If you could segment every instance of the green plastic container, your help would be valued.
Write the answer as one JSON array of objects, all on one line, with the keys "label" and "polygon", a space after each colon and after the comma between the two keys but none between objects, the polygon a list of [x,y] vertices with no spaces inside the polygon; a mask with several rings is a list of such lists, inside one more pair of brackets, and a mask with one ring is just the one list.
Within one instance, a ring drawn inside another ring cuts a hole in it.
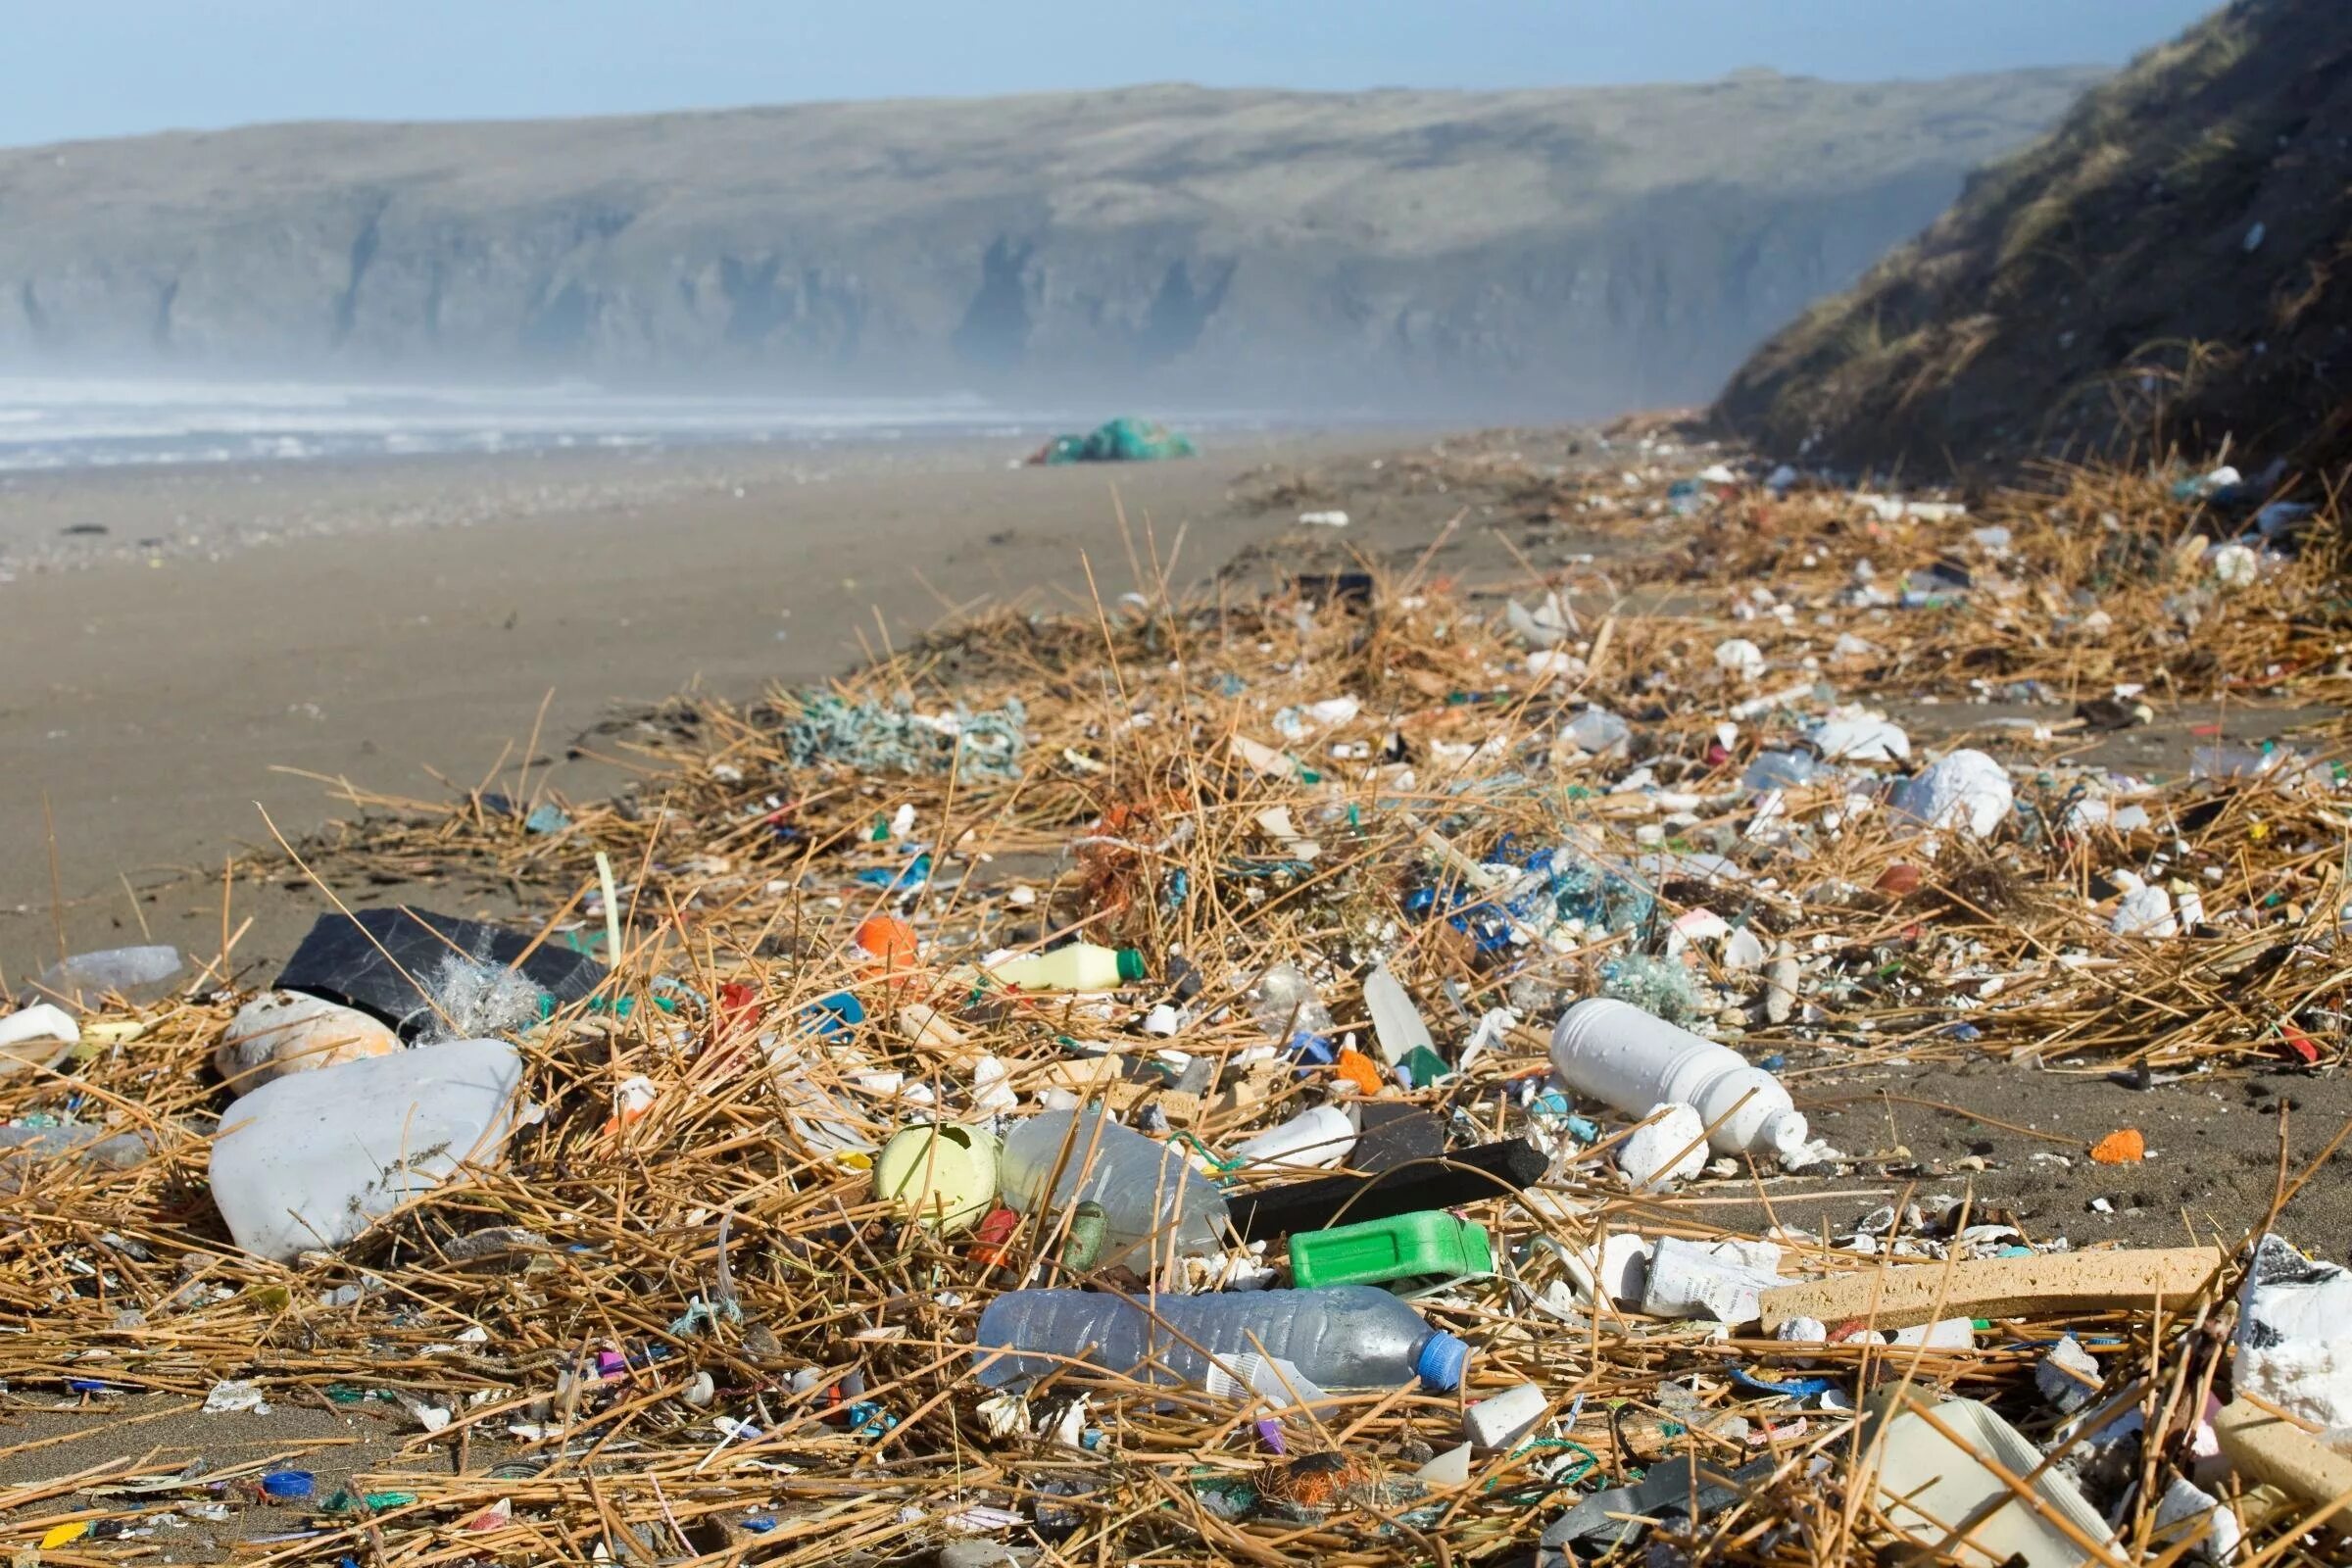
[{"label": "green plastic container", "polygon": [[1292,1273],[1298,1289],[1366,1284],[1426,1288],[1456,1279],[1493,1273],[1492,1244],[1485,1228],[1442,1211],[1422,1211],[1292,1236],[1290,1246]]}]

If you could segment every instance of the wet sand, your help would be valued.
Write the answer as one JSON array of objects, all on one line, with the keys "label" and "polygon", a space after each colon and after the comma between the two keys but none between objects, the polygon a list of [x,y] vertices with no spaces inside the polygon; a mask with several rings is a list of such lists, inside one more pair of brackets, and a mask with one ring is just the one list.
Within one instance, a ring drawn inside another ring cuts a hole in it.
[{"label": "wet sand", "polygon": [[[0,973],[11,983],[57,956],[60,923],[72,951],[142,939],[140,922],[200,959],[220,951],[220,866],[236,847],[301,836],[340,808],[320,775],[382,794],[440,799],[531,760],[532,777],[579,799],[611,789],[619,770],[562,759],[567,742],[612,709],[651,704],[694,682],[732,698],[825,675],[986,600],[1067,606],[1088,594],[1088,565],[1105,599],[1129,589],[1149,537],[1186,581],[1292,529],[1296,514],[1252,501],[1251,470],[1396,448],[1407,436],[1394,431],[1230,437],[1196,461],[1111,467],[1009,468],[1020,440],[811,449],[710,448],[663,455],[579,453],[12,477],[0,490]],[[1343,537],[1351,545],[1428,537],[1450,511],[1446,497],[1396,497]],[[283,914],[237,892],[231,917],[259,921],[236,952],[242,965],[281,956],[308,912]],[[51,819],[60,898],[51,899]]]}]

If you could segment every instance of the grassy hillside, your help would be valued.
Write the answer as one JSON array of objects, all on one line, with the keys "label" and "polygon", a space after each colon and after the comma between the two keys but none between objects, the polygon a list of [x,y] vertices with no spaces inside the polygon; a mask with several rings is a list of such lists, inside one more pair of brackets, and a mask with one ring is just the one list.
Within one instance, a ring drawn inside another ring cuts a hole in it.
[{"label": "grassy hillside", "polygon": [[1846,293],[1819,304],[1758,350],[1720,395],[1717,421],[1772,450],[1845,465],[1937,474],[2047,456],[2232,450],[2327,466],[2352,455],[2352,4],[2345,0],[2237,0],[2088,94],[2048,137],[1973,177],[1958,204]]},{"label": "grassy hillside", "polygon": [[1177,85],[983,100],[835,104],[573,122],[283,125],[0,151],[0,354],[11,366],[440,375],[514,372],[749,382],[797,390],[1100,387],[1111,394],[1444,413],[1489,408],[1565,415],[1704,397],[1764,334],[1949,204],[1967,170],[2045,130],[2096,73],[2054,70],[1898,83],[1823,82],[1751,72],[1715,83],[1488,93],[1213,91]]}]

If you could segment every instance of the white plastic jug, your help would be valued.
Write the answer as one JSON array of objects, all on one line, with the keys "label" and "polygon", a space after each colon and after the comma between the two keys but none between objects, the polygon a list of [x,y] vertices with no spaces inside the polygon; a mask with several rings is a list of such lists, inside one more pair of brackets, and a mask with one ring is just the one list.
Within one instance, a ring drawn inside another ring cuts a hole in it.
[{"label": "white plastic jug", "polygon": [[[1550,1054],[1556,1072],[1575,1092],[1600,1100],[1628,1114],[1642,1116],[1660,1103],[1673,1102],[1690,1104],[1707,1124],[1724,1117],[1708,1142],[1717,1152],[1787,1155],[1801,1150],[1809,1136],[1805,1118],[1795,1111],[1788,1092],[1773,1075],[1750,1065],[1738,1054],[1621,1001],[1595,998],[1576,1004],[1558,1020]],[[1725,1115],[1747,1095],[1736,1113]]]}]

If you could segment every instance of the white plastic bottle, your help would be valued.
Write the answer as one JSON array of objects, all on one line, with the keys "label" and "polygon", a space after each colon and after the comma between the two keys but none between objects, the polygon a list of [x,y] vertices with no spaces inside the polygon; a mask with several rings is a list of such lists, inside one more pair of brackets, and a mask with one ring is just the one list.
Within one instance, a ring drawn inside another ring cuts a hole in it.
[{"label": "white plastic bottle", "polygon": [[1110,991],[1145,979],[1146,968],[1140,952],[1076,942],[1049,952],[1016,956],[989,968],[988,974],[1006,988],[1027,992],[1082,993]]},{"label": "white plastic bottle", "polygon": [[1208,1387],[1212,1356],[1231,1367],[1251,1352],[1288,1363],[1321,1391],[1395,1387],[1416,1377],[1434,1390],[1458,1388],[1469,1351],[1461,1339],[1432,1328],[1409,1304],[1376,1286],[1346,1286],[1304,1291],[1269,1291],[1141,1298],[1060,1289],[1013,1291],[1002,1295],[984,1311],[978,1329],[979,1378],[990,1388],[1027,1382],[1055,1369],[1066,1358],[1080,1359],[1106,1372],[1163,1385]]},{"label": "white plastic bottle", "polygon": [[1644,1115],[1663,1102],[1678,1102],[1694,1107],[1705,1124],[1714,1122],[1747,1095],[1745,1102],[1718,1126],[1709,1141],[1717,1152],[1788,1155],[1803,1148],[1808,1134],[1805,1118],[1795,1111],[1787,1090],[1773,1075],[1751,1065],[1735,1051],[1702,1038],[1622,1001],[1595,998],[1575,1004],[1559,1020],[1552,1039],[1551,1058],[1558,1075],[1577,1093],[1600,1100],[1629,1115]]},{"label": "white plastic bottle", "polygon": [[1311,1107],[1287,1121],[1232,1148],[1231,1156],[1238,1166],[1281,1166],[1296,1169],[1325,1169],[1341,1164],[1354,1146],[1359,1131],[1345,1107],[1328,1104]]},{"label": "white plastic bottle", "polygon": [[1012,1127],[1004,1137],[1001,1162],[1003,1202],[1024,1215],[1037,1209],[1057,1159],[1063,1165],[1047,1206],[1054,1210],[1089,1199],[1104,1209],[1107,1259],[1148,1267],[1150,1255],[1164,1250],[1163,1233],[1173,1229],[1172,1246],[1178,1254],[1211,1253],[1223,1246],[1229,1212],[1223,1196],[1176,1148],[1158,1143],[1111,1120],[1097,1106],[1088,1109],[1049,1111]]}]

